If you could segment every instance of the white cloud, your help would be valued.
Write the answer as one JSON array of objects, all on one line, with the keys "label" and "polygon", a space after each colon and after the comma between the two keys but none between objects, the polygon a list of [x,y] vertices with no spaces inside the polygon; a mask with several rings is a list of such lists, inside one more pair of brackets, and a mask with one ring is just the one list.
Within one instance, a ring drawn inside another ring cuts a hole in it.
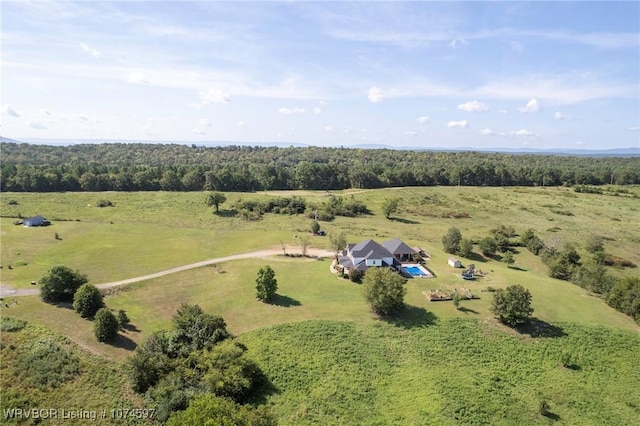
[{"label": "white cloud", "polygon": [[460,110],[468,112],[484,112],[489,111],[489,109],[487,105],[481,102],[475,100],[473,101],[469,101],[463,104],[458,105],[457,108]]},{"label": "white cloud", "polygon": [[459,121],[450,121],[447,125],[447,127],[452,128],[458,128],[456,127],[463,128],[467,128],[468,126],[468,121],[466,120],[463,120]]},{"label": "white cloud", "polygon": [[504,114],[508,114],[508,110],[504,109],[502,109],[498,111],[500,112],[498,113]]},{"label": "white cloud", "polygon": [[563,120],[567,118],[565,115],[560,112],[556,112],[554,115],[554,118],[557,120]]},{"label": "white cloud", "polygon": [[405,130],[404,135],[414,137],[418,135],[419,134],[415,131],[406,131]]},{"label": "white cloud", "polygon": [[10,104],[6,104],[2,106],[2,113],[5,115],[13,117],[20,117],[20,115]]},{"label": "white cloud", "polygon": [[318,107],[314,107],[316,108],[313,108],[313,113],[317,115],[321,114],[322,112],[322,108]]},{"label": "white cloud", "polygon": [[305,113],[305,109],[297,107],[291,108],[285,108],[283,107],[278,110],[279,113],[286,115],[297,114],[301,114]]},{"label": "white cloud", "polygon": [[246,123],[242,121],[238,121],[237,124],[238,127],[243,128],[246,126]]},{"label": "white cloud", "polygon": [[201,127],[212,127],[212,124],[208,119],[204,118],[199,121],[200,128]]},{"label": "white cloud", "polygon": [[52,115],[51,112],[46,109],[42,108],[44,109],[40,109],[39,112],[44,115],[50,116]]},{"label": "white cloud", "polygon": [[418,123],[423,124],[428,123],[430,119],[429,118],[428,116],[421,116],[416,119],[416,120]]},{"label": "white cloud", "polygon": [[142,84],[147,85],[151,83],[149,81],[143,73],[139,72],[133,72],[128,74],[127,79],[128,82],[134,84]]},{"label": "white cloud", "polygon": [[381,90],[382,89],[380,89],[376,87],[373,87],[369,89],[368,96],[369,101],[373,103],[378,103],[384,100],[384,96]]},{"label": "white cloud", "polygon": [[526,137],[536,136],[535,133],[525,129],[521,129],[521,130],[514,131],[509,133],[510,136],[514,136],[519,137],[523,136]]},{"label": "white cloud", "polygon": [[495,132],[494,130],[487,128],[480,130],[480,134],[484,136],[488,136],[511,137],[509,138],[518,137],[536,137],[539,136],[530,130],[522,129],[516,131],[504,132]]},{"label": "white cloud", "polygon": [[630,127],[626,130],[633,131],[640,131],[640,127],[636,127],[638,126],[634,127]]},{"label": "white cloud", "polygon": [[49,128],[41,122],[32,121],[29,123],[29,127],[33,129],[40,130],[45,130]]},{"label": "white cloud", "polygon": [[326,132],[330,133],[334,133],[335,131],[334,127],[332,126],[326,126],[325,129]]},{"label": "white cloud", "polygon": [[207,89],[209,90],[199,92],[199,96],[203,104],[218,103],[228,103],[232,101],[229,94],[219,89]]},{"label": "white cloud", "polygon": [[82,46],[83,51],[87,53],[96,59],[98,59],[99,58],[101,54],[97,49],[89,47],[86,43],[80,43],[81,48]]},{"label": "white cloud", "polygon": [[537,99],[531,99],[526,105],[525,107],[519,108],[519,111],[523,113],[538,112],[542,110],[542,106]]},{"label": "white cloud", "polygon": [[193,133],[199,135],[205,135],[206,133],[205,129],[197,128],[193,130]]},{"label": "white cloud", "polygon": [[468,41],[463,38],[459,38],[461,39],[456,39],[452,40],[449,44],[450,47],[455,48],[461,47],[468,44]]}]

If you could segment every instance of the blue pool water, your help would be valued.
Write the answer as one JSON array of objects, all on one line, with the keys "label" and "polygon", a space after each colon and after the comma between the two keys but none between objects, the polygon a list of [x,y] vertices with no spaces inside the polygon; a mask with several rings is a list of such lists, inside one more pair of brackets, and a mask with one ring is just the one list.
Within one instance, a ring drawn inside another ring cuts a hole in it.
[{"label": "blue pool water", "polygon": [[403,265],[403,269],[411,275],[415,277],[428,277],[429,275],[423,271],[423,269],[418,266],[408,266]]}]

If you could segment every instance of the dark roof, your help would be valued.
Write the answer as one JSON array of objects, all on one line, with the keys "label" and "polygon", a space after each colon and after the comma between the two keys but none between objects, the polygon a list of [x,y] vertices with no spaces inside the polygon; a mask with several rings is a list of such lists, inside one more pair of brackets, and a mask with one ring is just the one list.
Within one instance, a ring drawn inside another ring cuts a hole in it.
[{"label": "dark roof", "polygon": [[386,248],[372,239],[368,239],[357,244],[351,248],[351,253],[354,258],[363,258],[368,259],[373,258],[380,259],[384,257],[393,257],[393,254]]},{"label": "dark roof", "polygon": [[395,238],[382,243],[385,248],[395,255],[409,255],[416,254],[416,251],[410,247],[405,243],[401,239]]},{"label": "dark roof", "polygon": [[23,219],[26,220],[37,220],[42,221],[46,219],[43,216],[39,215]]}]

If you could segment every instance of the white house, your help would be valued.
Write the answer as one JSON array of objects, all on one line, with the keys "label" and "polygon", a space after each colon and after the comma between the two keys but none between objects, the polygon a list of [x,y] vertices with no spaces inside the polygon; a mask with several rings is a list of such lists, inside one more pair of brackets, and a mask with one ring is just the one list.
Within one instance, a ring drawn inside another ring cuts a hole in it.
[{"label": "white house", "polygon": [[338,260],[339,264],[346,270],[358,270],[363,271],[372,266],[381,267],[390,267],[399,264],[400,261],[404,261],[410,258],[416,252],[399,239],[393,239],[380,244],[374,240],[369,239],[356,244],[349,244]]}]

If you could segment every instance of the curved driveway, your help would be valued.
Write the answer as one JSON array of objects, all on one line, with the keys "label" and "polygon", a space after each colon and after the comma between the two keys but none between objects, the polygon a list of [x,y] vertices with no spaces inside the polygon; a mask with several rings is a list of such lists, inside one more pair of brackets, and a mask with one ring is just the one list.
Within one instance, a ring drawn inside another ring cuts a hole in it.
[{"label": "curved driveway", "polygon": [[[267,249],[246,253],[244,253],[218,258],[211,259],[181,266],[134,278],[100,284],[96,285],[99,289],[103,289],[115,287],[156,278],[175,273],[214,264],[235,260],[265,257],[279,254],[283,249]],[[14,289],[4,285],[0,285],[0,297],[30,296],[39,294],[38,288],[28,288]],[[307,251],[309,255],[320,257],[330,257],[334,255],[331,251],[310,248]]]}]

